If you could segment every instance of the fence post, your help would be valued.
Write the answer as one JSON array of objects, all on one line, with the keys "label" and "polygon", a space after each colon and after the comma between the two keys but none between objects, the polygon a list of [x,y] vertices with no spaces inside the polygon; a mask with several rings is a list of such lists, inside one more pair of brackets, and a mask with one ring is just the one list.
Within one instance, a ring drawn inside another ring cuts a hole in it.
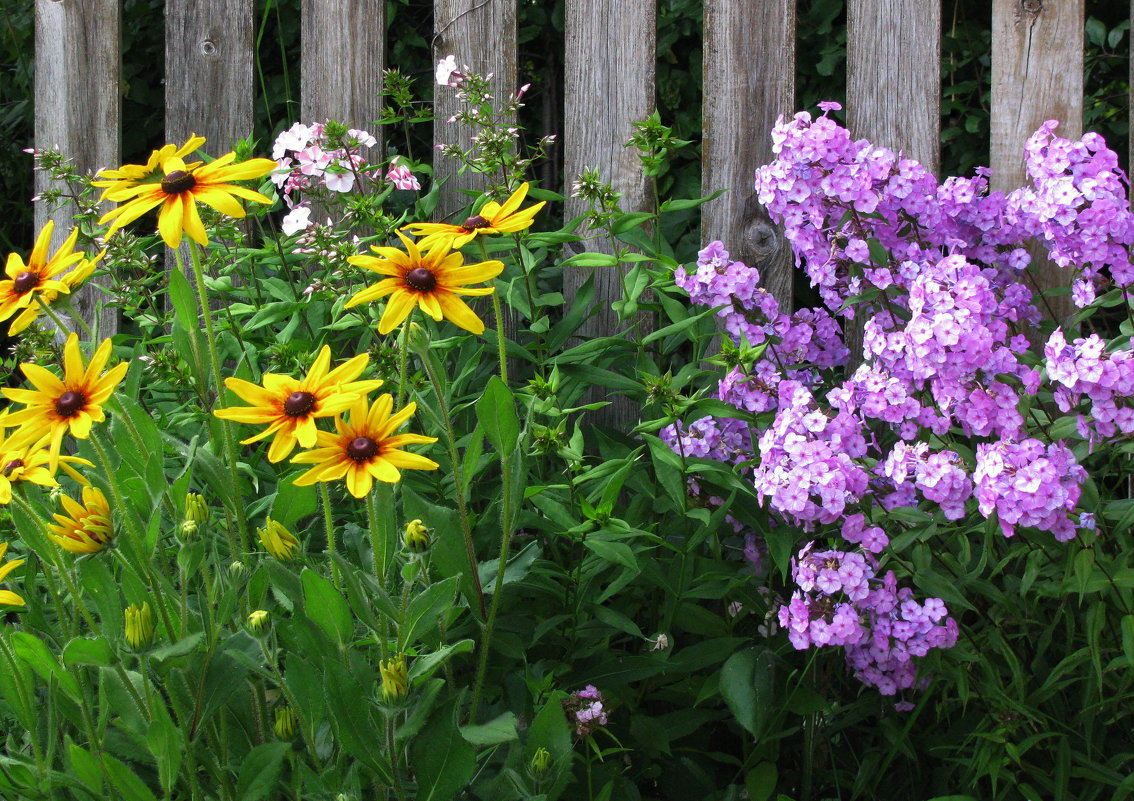
[{"label": "fence post", "polygon": [[748,202],[753,194],[755,169],[773,160],[771,130],[779,114],[790,115],[794,109],[796,0],[767,0],[757,3],[737,3],[730,0],[704,0],[704,82],[702,168],[702,193],[706,195],[721,188],[730,190],[702,207],[702,243],[721,239],[733,257],[760,269],[762,284],[778,299],[782,311],[792,311],[793,258],[783,235],[759,212],[758,204]]},{"label": "fence post", "polygon": [[[1056,134],[1073,139],[1081,135],[1083,109],[1084,1],[994,0],[992,36],[991,155],[991,189],[1010,192],[1025,183],[1024,146],[1028,138],[1045,120],[1058,119],[1061,124]],[[1036,291],[1066,285],[1068,277],[1063,270],[1044,257],[1038,246],[1031,249],[1034,262],[1029,272],[1037,279]],[[1048,297],[1042,306],[1055,321],[1064,321],[1075,311],[1069,295]]]},{"label": "fence post", "polygon": [[[302,0],[301,118],[305,124],[333,119],[351,127],[365,129],[381,142],[383,130],[375,124],[381,113],[382,72],[385,66],[386,9],[384,0]],[[376,155],[384,152],[380,143],[372,150]]]},{"label": "fence post", "polygon": [[253,0],[166,0],[166,92],[166,114],[165,133],[167,141],[181,144],[193,133],[206,137],[205,151],[214,156],[229,152],[235,140],[252,134],[253,114]]},{"label": "fence post", "polygon": [[[35,0],[35,45],[37,54],[34,86],[35,118],[35,146],[40,149],[57,148],[74,160],[79,171],[91,171],[118,166],[120,155],[120,8],[117,0]],[[80,288],[74,298],[76,312],[91,324],[101,338],[117,333],[117,311],[105,308],[95,317],[101,293],[92,286]],[[36,232],[50,219],[56,220],[52,249],[62,243],[71,228],[73,207],[67,203],[50,215],[42,203],[35,207]],[[35,188],[37,195],[50,187],[45,175],[36,173]]]},{"label": "fence post", "polygon": [[[892,149],[918,161],[935,175],[938,171],[940,148],[940,49],[941,13],[940,0],[850,0],[848,7],[847,84],[847,123],[853,136],[868,139],[876,145]],[[845,331],[853,365],[861,361],[864,319],[858,318],[847,323]]]},{"label": "fence post", "polygon": [[[655,110],[656,47],[656,0],[566,0],[564,174],[565,194],[585,168],[596,168],[621,196],[620,207],[627,212],[652,210],[653,200],[636,151],[624,146],[633,133],[631,125],[648,117]],[[618,332],[617,318],[609,305],[623,293],[618,268],[574,268],[564,270],[564,296],[569,307],[577,292],[593,269],[597,313],[586,321],[579,332],[585,338],[612,336]],[[638,410],[626,398],[615,396],[611,405],[595,413],[594,422],[623,428],[635,421]],[[569,220],[586,212],[584,201],[569,197],[564,217]],[[585,242],[585,250],[609,252],[609,244],[602,241]]]},{"label": "fence post", "polygon": [[[433,49],[434,63],[452,53],[459,67],[467,65],[476,74],[494,74],[494,91],[496,102],[501,103],[518,89],[517,76],[517,0],[435,0]],[[484,191],[487,183],[484,175],[470,171],[457,175],[460,163],[435,151],[434,164],[434,180],[447,179],[441,191],[435,215],[439,221],[459,213],[471,200],[459,190]],[[454,90],[434,86],[434,144],[455,144],[466,150],[473,132],[468,126],[448,121],[462,106]]]}]

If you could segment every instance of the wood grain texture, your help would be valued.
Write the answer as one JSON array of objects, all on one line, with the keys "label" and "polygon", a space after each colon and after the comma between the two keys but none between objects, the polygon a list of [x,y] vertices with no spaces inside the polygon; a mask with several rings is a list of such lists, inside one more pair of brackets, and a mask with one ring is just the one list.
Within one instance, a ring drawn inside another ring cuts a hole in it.
[{"label": "wood grain texture", "polygon": [[[119,166],[120,154],[120,12],[118,0],[35,0],[36,49],[35,101],[35,142],[37,148],[56,148],[73,159],[81,172]],[[112,336],[117,330],[117,313],[112,309],[96,310],[106,296],[90,286],[78,290],[74,299],[77,312],[95,328],[99,337]],[[51,215],[41,203],[34,212],[37,232],[51,217],[56,221],[52,249],[62,243],[72,227],[72,208],[68,203]],[[36,173],[36,194],[49,188],[44,174]]]},{"label": "wood grain texture", "polygon": [[870,139],[874,144],[902,151],[907,157],[916,159],[934,173],[938,171],[940,146],[940,45],[941,11],[939,0],[848,0],[847,84],[847,122],[853,137]]},{"label": "wood grain texture", "polygon": [[[381,141],[382,129],[374,123],[379,119],[381,107],[382,72],[385,66],[386,9],[384,0],[302,0],[301,119],[305,124],[333,119],[351,127],[365,129]],[[370,151],[375,154],[383,153],[380,143]]]},{"label": "wood grain texture", "polygon": [[167,141],[180,144],[193,133],[206,137],[205,152],[215,156],[229,152],[236,140],[251,135],[253,122],[253,0],[166,0],[166,121],[165,130]]},{"label": "wood grain texture", "polygon": [[702,207],[702,243],[721,239],[733,257],[759,269],[763,285],[779,300],[782,309],[791,309],[793,262],[789,245],[752,200],[755,168],[773,160],[770,132],[779,115],[791,115],[795,104],[795,50],[796,0],[767,0],[757,3],[738,3],[733,0],[704,0],[704,71],[702,173],[702,190],[705,195],[722,188],[730,191]]},{"label": "wood grain texture", "polygon": [[[585,168],[597,168],[602,178],[621,194],[620,207],[627,212],[652,210],[651,191],[635,150],[624,146],[633,133],[632,123],[642,121],[655,110],[656,8],[654,0],[566,0],[565,92],[563,145],[565,162],[564,185],[567,192]],[[594,269],[597,313],[588,319],[579,332],[583,338],[615,335],[621,327],[609,305],[623,294],[618,270],[613,268]],[[626,398],[599,396],[614,403],[595,414],[594,422],[623,428],[633,423],[638,412]],[[568,307],[593,268],[567,268],[564,273],[564,292]],[[564,216],[569,220],[586,212],[584,201],[569,197]],[[601,239],[585,243],[586,250],[609,252],[609,244]]]},{"label": "wood grain texture", "polygon": [[[480,75],[493,74],[493,91],[497,104],[518,90],[517,57],[517,0],[434,0],[435,35],[433,41],[434,63],[452,54],[459,66],[468,66],[472,72]],[[472,200],[459,190],[483,191],[487,185],[484,175],[470,171],[458,175],[460,163],[451,158],[443,157],[435,149],[434,167],[436,179],[447,179],[441,191],[435,214],[436,219],[445,220],[460,213]],[[455,88],[435,86],[434,144],[451,144],[467,150],[474,132],[469,126],[447,121],[462,107]]]},{"label": "wood grain texture", "polygon": [[[993,190],[1009,192],[1025,184],[1024,147],[1027,140],[1044,121],[1057,118],[1061,123],[1056,132],[1060,137],[1075,138],[1081,135],[1083,112],[1084,0],[994,0],[993,7],[990,185]],[[1034,261],[1030,270],[1040,287],[1045,289],[1068,284],[1066,273],[1042,256],[1043,250],[1032,248]],[[1048,298],[1048,312],[1055,320],[1065,320],[1074,310],[1069,294]]]}]

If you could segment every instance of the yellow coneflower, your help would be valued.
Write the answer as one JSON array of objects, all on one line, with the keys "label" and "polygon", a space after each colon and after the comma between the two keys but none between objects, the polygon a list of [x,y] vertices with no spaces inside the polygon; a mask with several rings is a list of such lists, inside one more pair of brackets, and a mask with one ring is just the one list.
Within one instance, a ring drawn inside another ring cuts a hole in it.
[{"label": "yellow coneflower", "polygon": [[204,247],[209,240],[195,203],[199,201],[230,217],[243,218],[246,213],[236,197],[267,204],[272,200],[258,192],[237,185],[231,182],[259,178],[279,167],[274,160],[258,158],[235,164],[236,153],[230,152],[207,164],[196,162],[187,164],[179,153],[188,153],[189,143],[169,152],[170,144],[155,153],[164,177],[158,183],[141,183],[134,177],[138,171],[126,169],[142,165],[128,165],[117,172],[123,174],[119,180],[107,175],[114,183],[104,191],[104,198],[124,203],[103,216],[100,225],[112,220],[107,236],[159,205],[158,229],[165,243],[171,248],[179,247],[183,233]]},{"label": "yellow coneflower", "polygon": [[53,514],[56,524],[48,524],[49,537],[63,549],[73,553],[82,554],[95,553],[101,551],[108,545],[113,533],[109,505],[105,496],[99,489],[90,486],[82,488],[82,505],[64,494],[61,501],[67,514]]},{"label": "yellow coneflower", "polygon": [[392,484],[400,480],[400,469],[437,469],[439,465],[426,457],[400,449],[405,445],[434,443],[436,438],[415,434],[394,435],[394,431],[407,421],[417,407],[413,402],[391,416],[392,397],[384,393],[368,409],[365,398],[356,401],[349,411],[349,420],[335,418],[336,432],[318,432],[318,448],[300,454],[292,459],[292,463],[316,465],[294,480],[295,486],[306,486],[322,481],[333,481],[345,478],[348,491],[356,498],[363,498],[370,490],[374,479]]},{"label": "yellow coneflower", "polygon": [[[42,305],[50,304],[61,294],[68,294],[91,275],[102,254],[89,261],[83,252],[73,252],[79,231],[76,227],[49,259],[48,255],[54,224],[49,220],[41,231],[26,264],[18,254],[12,253],[8,256],[4,272],[7,278],[0,281],[0,322],[16,316],[9,325],[9,333],[15,335],[27,328],[40,312]],[[63,273],[74,266],[70,272]]]},{"label": "yellow coneflower", "polygon": [[[50,467],[51,456],[47,446],[48,439],[40,437],[36,440],[24,433],[27,427],[19,429],[9,437],[3,432],[8,413],[6,409],[0,416],[0,506],[11,503],[13,484],[23,481],[47,487],[59,486]],[[93,466],[91,462],[75,456],[59,456],[59,464],[73,479],[82,484],[89,483],[70,464]]]},{"label": "yellow coneflower", "polygon": [[417,236],[424,236],[418,243],[421,248],[429,248],[442,243],[453,249],[459,249],[478,236],[517,232],[531,226],[535,215],[547,202],[542,201],[521,211],[517,210],[529,191],[529,184],[525,182],[502,204],[492,201],[486,203],[476,215],[468,218],[460,225],[437,223],[413,223],[402,227]]},{"label": "yellow coneflower", "polygon": [[219,418],[242,423],[268,425],[265,430],[241,443],[249,444],[275,435],[268,453],[269,462],[278,462],[290,454],[297,444],[305,448],[315,447],[317,430],[315,419],[322,417],[330,417],[345,411],[356,399],[383,385],[381,380],[354,381],[365,369],[369,356],[361,353],[328,373],[331,357],[330,348],[324,345],[307,375],[302,379],[270,373],[263,374],[263,387],[235,377],[226,378],[225,386],[252,406],[217,409],[213,412]]},{"label": "yellow coneflower", "polygon": [[[0,604],[19,606],[25,605],[25,601],[21,596],[14,592],[7,590],[0,590]],[[21,565],[25,563],[24,559],[13,560],[0,564],[0,581],[3,581],[7,576],[10,573]],[[8,547],[8,542],[0,543],[0,560],[2,560]]]},{"label": "yellow coneflower", "polygon": [[129,366],[127,362],[120,363],[106,372],[101,373],[111,355],[111,342],[108,338],[98,347],[88,366],[84,365],[76,334],[72,333],[64,345],[64,376],[62,380],[42,366],[25,362],[20,365],[22,372],[35,389],[3,389],[3,396],[26,407],[8,416],[8,425],[24,426],[41,433],[44,438],[49,437],[50,469],[54,470],[58,464],[61,441],[66,432],[82,440],[89,436],[92,424],[106,419],[102,408],[124,376]]},{"label": "yellow coneflower", "polygon": [[459,296],[480,296],[492,294],[493,287],[470,288],[466,285],[493,279],[503,271],[503,263],[497,260],[465,265],[462,253],[451,251],[448,243],[442,241],[425,251],[399,232],[398,236],[406,247],[405,251],[392,247],[372,247],[378,257],[360,255],[348,258],[348,262],[388,277],[354,295],[345,306],[348,308],[389,295],[389,299],[379,323],[378,333],[387,334],[399,325],[416,306],[437,321],[448,319],[456,325],[475,334],[482,334],[486,326]]},{"label": "yellow coneflower", "polygon": [[[173,157],[184,158],[198,149],[206,142],[206,138],[193,135],[180,147],[173,144],[163,145],[160,149],[152,151],[145,165],[133,164],[126,164],[117,169],[107,169],[99,172],[99,179],[91,182],[92,186],[103,188],[100,200],[116,202],[129,199],[134,194],[128,191],[142,183],[156,183],[162,179],[161,165],[167,159]],[[189,167],[195,168],[202,162],[193,162]]]}]

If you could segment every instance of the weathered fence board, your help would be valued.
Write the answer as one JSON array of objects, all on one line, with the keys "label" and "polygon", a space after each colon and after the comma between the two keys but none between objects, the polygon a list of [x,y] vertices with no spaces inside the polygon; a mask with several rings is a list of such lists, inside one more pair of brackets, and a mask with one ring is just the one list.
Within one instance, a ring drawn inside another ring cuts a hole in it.
[{"label": "weathered fence board", "polygon": [[760,269],[763,285],[779,300],[782,309],[791,309],[793,263],[790,248],[754,203],[750,205],[756,168],[773,160],[770,132],[778,116],[794,112],[796,0],[768,0],[758,3],[737,3],[732,0],[705,0],[703,75],[706,88],[703,101],[702,191],[705,195],[722,188],[730,191],[703,206],[702,242],[721,240],[734,257]]},{"label": "weathered fence board", "polygon": [[[117,166],[120,156],[120,34],[121,16],[118,0],[35,0],[36,43],[35,100],[35,140],[37,148],[57,148],[74,160],[79,170],[88,171]],[[93,287],[79,289],[75,297],[76,311],[104,337],[117,332],[117,315],[112,308],[95,315],[98,304],[105,296]],[[53,247],[62,243],[72,226],[72,208],[64,204],[52,217],[56,220]],[[36,208],[35,223],[37,231],[49,220],[47,209],[40,203]],[[37,172],[35,190],[37,194],[48,188],[46,178]]]},{"label": "weathered fence board", "polygon": [[[381,108],[382,71],[385,65],[386,0],[302,0],[301,121],[307,124],[333,119],[355,128],[364,129],[382,141],[382,129],[374,123],[379,119]],[[383,153],[380,144],[374,152]]]},{"label": "weathered fence board", "polygon": [[228,152],[236,139],[250,136],[253,122],[253,0],[166,0],[165,70],[166,102],[166,140],[180,144],[194,133],[207,138],[204,150],[214,156]]},{"label": "weathered fence board", "polygon": [[[1058,119],[1061,123],[1057,133],[1065,138],[1081,136],[1083,110],[1084,0],[994,0],[992,36],[991,154],[991,189],[1009,192],[1025,183],[1023,147],[1029,137],[1045,120]],[[1046,259],[1038,259],[1038,284],[1042,288],[1064,285],[1068,282],[1066,273]],[[1069,294],[1048,298],[1050,316],[1056,320],[1065,320],[1073,309]],[[1033,256],[1039,256],[1039,249],[1033,249]]]},{"label": "weathered fence board", "polygon": [[941,11],[939,0],[848,0],[847,86],[847,121],[853,136],[870,140],[878,145],[902,151],[906,156],[917,160],[934,172],[938,170],[940,143],[940,45]]},{"label": "weathered fence board", "polygon": [[[620,207],[627,212],[651,210],[653,202],[636,150],[624,146],[633,134],[632,123],[644,120],[655,109],[656,41],[656,6],[653,0],[566,0],[564,175],[565,193],[586,168],[596,168],[621,196]],[[609,303],[622,295],[620,268],[599,268],[594,271],[597,313],[588,319],[579,333],[584,337],[611,336],[619,330],[618,320]],[[632,405],[620,398],[600,412],[604,423],[632,421]],[[588,276],[589,268],[568,268],[564,272],[564,293],[569,304]],[[564,218],[571,219],[586,212],[584,201],[569,197]],[[595,239],[585,244],[588,250],[609,252],[609,243]]]},{"label": "weathered fence board", "polygon": [[[517,0],[436,0],[434,5],[435,31],[433,46],[435,62],[452,53],[460,67],[465,65],[478,74],[494,73],[495,102],[500,103],[517,90]],[[484,191],[487,177],[470,170],[458,175],[459,162],[438,154],[434,160],[435,178],[447,180],[441,191],[436,213],[440,220],[457,213],[470,203],[470,198],[459,190]],[[452,144],[468,150],[473,130],[468,126],[448,120],[462,107],[454,89],[435,87],[434,140],[436,144]]]}]

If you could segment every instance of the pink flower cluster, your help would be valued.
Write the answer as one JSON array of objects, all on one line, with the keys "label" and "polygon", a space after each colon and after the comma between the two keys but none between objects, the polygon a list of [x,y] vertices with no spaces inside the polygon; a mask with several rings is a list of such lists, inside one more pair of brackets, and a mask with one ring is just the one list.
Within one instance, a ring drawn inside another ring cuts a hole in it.
[{"label": "pink flower cluster", "polygon": [[563,707],[570,723],[574,726],[576,735],[580,737],[590,735],[598,728],[606,725],[608,721],[608,716],[604,706],[604,700],[600,691],[594,685],[587,685],[584,689],[573,692],[569,697],[563,700]]},{"label": "pink flower cluster", "polygon": [[[988,192],[987,171],[938,183],[919,163],[850,135],[829,117],[799,113],[772,132],[778,159],[757,171],[756,190],[825,304],[786,315],[759,283],[758,271],[732,259],[719,241],[702,250],[695,267],[675,270],[675,281],[696,304],[714,307],[736,349],[715,396],[745,412],[773,417],[756,435],[747,421],[709,417],[660,432],[676,451],[744,466],[761,501],[783,522],[810,532],[829,525],[872,566],[890,545],[878,522],[894,509],[911,509],[949,521],[977,513],[998,522],[1005,537],[1026,526],[1068,541],[1094,517],[1076,509],[1087,474],[1067,445],[1040,438],[1054,408],[1078,417],[1077,435],[1093,444],[1134,433],[1134,357],[1126,340],[1108,346],[1097,334],[1071,341],[1058,329],[1039,354],[1027,335],[1043,318],[1028,283],[1029,241],[1041,242],[1054,262],[1066,268],[1076,304],[1087,307],[1103,289],[1124,295],[1134,279],[1130,258],[1134,221],[1115,156],[1095,134],[1073,141],[1053,137],[1054,123],[1047,123],[1028,141],[1026,156],[1031,185],[1007,194]],[[914,684],[911,658],[953,642],[956,628],[939,600],[918,606],[904,590],[877,595],[892,579],[871,585],[872,601],[855,600],[842,584],[836,594],[800,566],[803,588],[780,613],[796,644],[843,644],[857,676],[888,693]],[[864,322],[861,362],[849,376],[841,370],[850,357],[836,320],[855,316]]]},{"label": "pink flower cluster", "polygon": [[793,579],[798,588],[789,602],[779,608],[778,619],[796,650],[826,646],[844,646],[848,664],[858,679],[887,696],[917,686],[917,676],[913,658],[923,656],[932,648],[949,648],[956,643],[958,628],[940,599],[930,598],[919,604],[908,587],[899,589],[892,570],[879,579],[873,557],[836,550],[814,551],[809,543],[792,562]]}]

